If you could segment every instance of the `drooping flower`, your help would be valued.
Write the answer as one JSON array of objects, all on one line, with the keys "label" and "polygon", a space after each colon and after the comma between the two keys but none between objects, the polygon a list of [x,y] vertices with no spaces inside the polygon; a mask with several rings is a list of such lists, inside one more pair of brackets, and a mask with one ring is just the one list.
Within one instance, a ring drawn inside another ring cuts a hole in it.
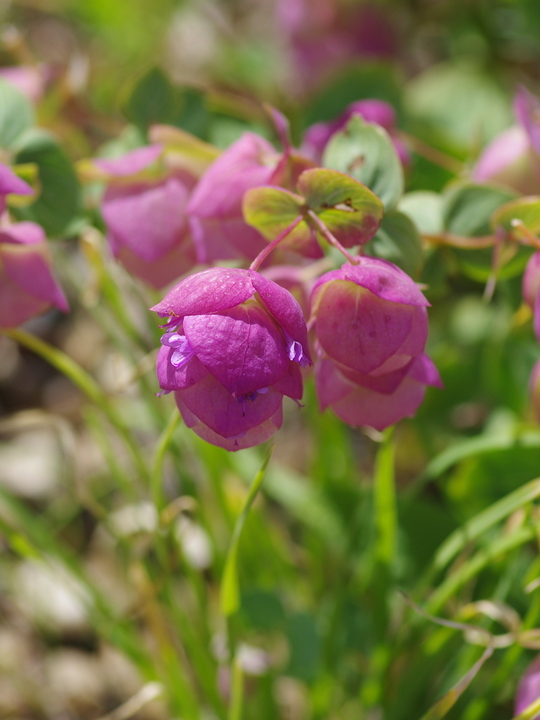
[{"label": "drooping flower", "polygon": [[267,243],[259,232],[245,223],[242,212],[242,201],[246,191],[257,186],[272,184],[272,177],[279,164],[281,156],[267,140],[253,133],[249,132],[244,134],[215,160],[197,184],[190,199],[187,210],[190,220],[190,226],[200,262],[240,258],[254,259]]},{"label": "drooping flower", "polygon": [[332,136],[346,127],[351,117],[358,115],[367,122],[379,125],[385,129],[391,137],[396,151],[403,165],[410,163],[410,156],[406,147],[396,132],[396,116],[394,108],[389,104],[383,101],[375,99],[367,99],[355,102],[348,106],[342,114],[332,121],[318,123],[309,127],[305,133],[301,151],[316,162],[320,162],[325,148]]},{"label": "drooping flower", "polygon": [[31,222],[22,222],[0,227],[0,327],[7,328],[15,327],[55,306],[66,313],[69,309],[65,295],[55,279],[51,270],[52,262],[50,252],[43,230],[39,225]]},{"label": "drooping flower", "polygon": [[422,401],[427,385],[440,385],[439,373],[424,352],[427,336],[427,301],[410,277],[392,263],[376,258],[364,257],[359,265],[344,264],[342,268],[325,274],[316,282],[311,298],[312,314],[319,358],[316,368],[316,389],[322,409],[329,407],[344,421],[355,426],[368,425],[381,430],[404,417],[412,416]]},{"label": "drooping flower", "polygon": [[517,123],[500,134],[485,149],[478,160],[472,172],[472,178],[478,182],[496,182],[511,188],[522,194],[531,195],[540,193],[540,100],[533,95],[524,87],[519,87],[515,97],[513,107]]},{"label": "drooping flower", "polygon": [[93,164],[107,184],[102,203],[101,210],[107,229],[107,235],[113,254],[126,268],[130,273],[156,288],[160,288],[188,272],[195,265],[195,254],[189,233],[186,211],[189,194],[197,180],[185,172],[172,172],[162,167],[153,178],[149,171],[163,153],[161,145],[152,145],[134,150],[119,158],[94,160]]},{"label": "drooping flower", "polygon": [[[528,706],[540,697],[540,657],[537,657],[529,666],[522,678],[519,684],[515,702],[515,707],[514,714],[517,715],[524,711],[527,706]],[[539,712],[530,720],[539,720],[540,714]]]},{"label": "drooping flower", "polygon": [[159,304],[152,309],[168,319],[157,361],[157,373],[160,386],[165,392],[174,391],[178,407],[187,426],[208,442],[230,450],[238,450],[264,442],[281,426],[283,395],[300,401],[302,394],[301,366],[311,363],[307,342],[307,330],[300,306],[288,291],[252,270],[214,268],[188,277],[175,286]]}]

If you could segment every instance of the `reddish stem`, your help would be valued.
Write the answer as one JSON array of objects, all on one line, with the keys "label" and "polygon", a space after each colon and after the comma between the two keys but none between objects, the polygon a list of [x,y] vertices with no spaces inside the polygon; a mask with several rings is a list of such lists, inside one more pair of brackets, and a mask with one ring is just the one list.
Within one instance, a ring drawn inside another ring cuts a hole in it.
[{"label": "reddish stem", "polygon": [[360,257],[351,255],[341,244],[330,231],[323,222],[312,210],[308,210],[307,215],[314,221],[322,235],[323,235],[330,244],[340,251],[351,264],[358,264],[362,261]]},{"label": "reddish stem", "polygon": [[262,263],[285,237],[291,233],[300,223],[304,219],[302,215],[300,215],[270,243],[263,249],[250,265],[250,270],[258,270],[258,269]]}]

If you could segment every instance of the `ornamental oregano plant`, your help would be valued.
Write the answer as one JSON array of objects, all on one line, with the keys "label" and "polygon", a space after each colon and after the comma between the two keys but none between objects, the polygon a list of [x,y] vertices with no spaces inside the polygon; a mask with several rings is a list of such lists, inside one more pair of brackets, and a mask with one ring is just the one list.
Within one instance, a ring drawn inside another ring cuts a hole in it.
[{"label": "ornamental oregano plant", "polygon": [[[540,99],[522,84],[505,107],[506,124],[459,146],[464,120],[446,137],[427,112],[420,81],[401,99],[396,79],[376,64],[343,71],[341,54],[360,43],[376,51],[362,29],[386,46],[377,4],[362,3],[361,23],[347,3],[331,15],[307,9],[303,3],[280,4],[280,37],[295,71],[271,97],[285,113],[221,82],[218,89],[179,88],[158,68],[137,78],[109,119],[78,97],[75,59],[65,77],[42,65],[0,68],[0,346],[0,430],[8,445],[35,425],[60,445],[50,490],[26,489],[23,475],[48,478],[38,459],[41,441],[32,439],[19,466],[0,442],[0,562],[5,570],[0,597],[1,671],[17,676],[12,625],[39,677],[56,677],[45,693],[34,680],[8,684],[14,695],[27,685],[34,700],[9,706],[0,671],[0,708],[7,717],[214,720],[472,720],[540,717],[539,661],[526,652],[540,649],[540,564],[537,553],[540,444]],[[96,660],[96,698],[62,708],[53,655],[65,651],[60,668]],[[312,101],[311,66],[346,73]],[[447,69],[435,68],[427,110],[437,114]],[[117,658],[126,663],[126,691],[115,674]],[[222,52],[225,70],[245,47]]]}]

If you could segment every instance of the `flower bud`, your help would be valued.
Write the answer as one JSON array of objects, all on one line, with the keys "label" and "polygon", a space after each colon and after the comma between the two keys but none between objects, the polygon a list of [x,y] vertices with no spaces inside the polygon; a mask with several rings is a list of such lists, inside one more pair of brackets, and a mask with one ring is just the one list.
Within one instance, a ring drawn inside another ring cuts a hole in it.
[{"label": "flower bud", "polygon": [[237,269],[215,268],[188,277],[175,286],[159,304],[152,308],[163,317],[169,317],[157,362],[157,373],[160,386],[166,392],[174,391],[177,404],[186,424],[207,441],[230,450],[238,450],[264,442],[281,426],[283,394],[298,401],[302,395],[302,381],[299,366],[311,364],[307,343],[307,331],[300,306],[288,291],[254,271]]},{"label": "flower bud", "polygon": [[424,353],[427,336],[427,301],[411,278],[393,264],[380,259],[364,257],[359,265],[344,264],[341,269],[324,274],[316,283],[311,298],[319,360],[316,369],[316,389],[322,409],[330,406],[338,416],[351,425],[369,425],[380,430],[415,412],[422,401],[427,385],[440,385],[439,375],[431,361]]},{"label": "flower bud", "polygon": [[7,328],[15,327],[47,310],[50,306],[55,306],[64,312],[68,312],[68,304],[64,294],[54,277],[51,269],[52,261],[43,230],[39,225],[31,222],[22,222],[0,227],[0,327]]}]

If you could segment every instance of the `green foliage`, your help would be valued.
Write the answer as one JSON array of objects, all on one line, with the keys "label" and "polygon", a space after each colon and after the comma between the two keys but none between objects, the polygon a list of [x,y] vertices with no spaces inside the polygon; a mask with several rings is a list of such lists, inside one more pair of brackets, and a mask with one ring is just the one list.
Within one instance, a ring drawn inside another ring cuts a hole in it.
[{"label": "green foliage", "polygon": [[0,148],[7,149],[11,149],[22,134],[33,126],[34,119],[34,112],[29,100],[16,89],[6,82],[0,79]]},{"label": "green foliage", "polygon": [[384,203],[386,210],[394,208],[403,192],[404,183],[402,166],[390,138],[384,129],[378,126],[364,122],[360,117],[356,116],[349,121],[346,129],[334,135],[325,149],[323,159],[323,166],[349,174],[372,190]]},{"label": "green foliage", "polygon": [[30,206],[18,208],[14,211],[19,218],[40,223],[49,237],[64,237],[76,232],[76,224],[82,214],[81,191],[78,179],[70,159],[54,137],[44,131],[30,130],[18,139],[16,150],[16,163],[32,163],[37,166],[38,172],[39,189],[36,200]]}]

